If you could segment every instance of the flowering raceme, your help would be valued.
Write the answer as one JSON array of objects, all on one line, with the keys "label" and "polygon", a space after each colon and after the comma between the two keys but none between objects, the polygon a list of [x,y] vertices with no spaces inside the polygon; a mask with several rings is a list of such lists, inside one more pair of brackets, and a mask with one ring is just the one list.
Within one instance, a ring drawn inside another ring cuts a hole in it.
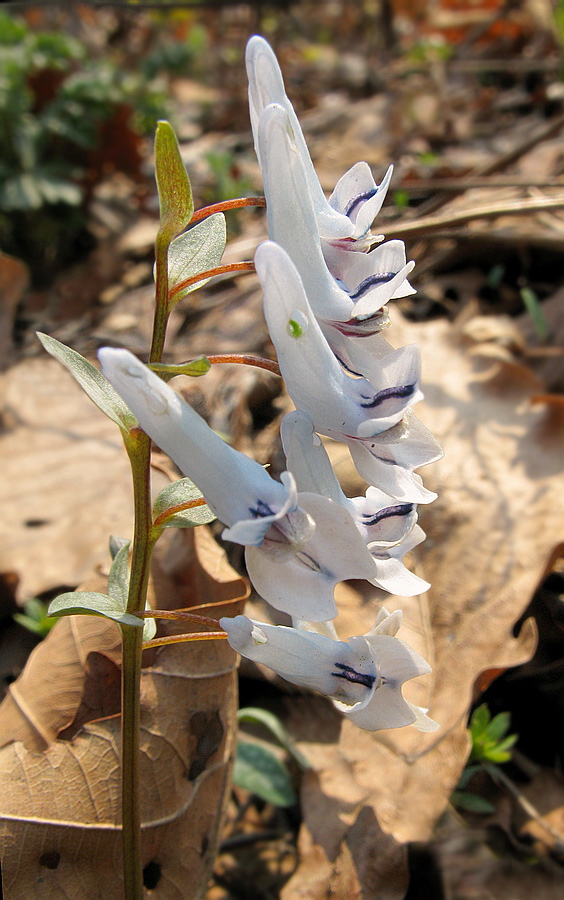
[{"label": "flowering raceme", "polygon": [[[262,466],[227,445],[175,391],[128,352],[106,348],[99,351],[103,371],[149,435],[199,487],[212,510],[226,526],[222,537],[244,545],[248,574],[259,595],[292,618],[292,627],[257,622],[244,616],[220,620],[230,645],[247,658],[266,664],[291,683],[325,693],[348,719],[366,730],[412,725],[425,732],[438,727],[422,709],[406,702],[401,693],[403,682],[431,671],[427,663],[396,636],[403,614],[381,609],[369,633],[340,641],[333,621],[338,614],[333,589],[341,580],[362,579],[399,596],[414,596],[429,586],[405,567],[403,557],[426,537],[417,523],[417,505],[435,499],[415,470],[441,457],[440,446],[413,413],[412,406],[421,399],[419,349],[412,345],[395,351],[380,334],[388,322],[387,302],[412,293],[403,241],[382,242],[369,233],[372,221],[382,206],[391,176],[391,167],[379,186],[364,161],[356,164],[340,180],[328,201],[323,194],[296,115],[286,93],[277,60],[265,40],[255,35],[247,47],[251,124],[265,188],[269,237],[255,252],[255,266],[263,289],[265,317],[287,390],[297,409],[283,418],[280,432],[288,467],[277,482]],[[361,477],[369,484],[364,496],[349,498],[342,491],[319,434],[346,443]]]}]

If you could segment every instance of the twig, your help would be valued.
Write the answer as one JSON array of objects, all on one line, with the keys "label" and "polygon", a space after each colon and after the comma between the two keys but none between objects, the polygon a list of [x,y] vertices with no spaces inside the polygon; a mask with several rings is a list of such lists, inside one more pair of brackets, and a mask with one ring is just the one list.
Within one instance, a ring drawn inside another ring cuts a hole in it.
[{"label": "twig", "polygon": [[[518,143],[510,150],[496,157],[492,161],[477,167],[468,176],[479,177],[488,176],[507,168],[528,152],[534,147],[556,135],[564,126],[564,114],[556,117],[542,127],[535,131],[522,141]],[[440,208],[454,198],[452,194],[442,193],[421,204],[416,211],[418,216],[430,214]]]},{"label": "twig", "polygon": [[460,194],[468,190],[479,189],[495,190],[501,188],[564,188],[564,178],[549,178],[538,180],[525,179],[514,175],[491,177],[486,177],[471,174],[456,177],[434,178],[435,177],[412,179],[397,182],[396,189],[407,193],[437,191],[447,191]]},{"label": "twig", "polygon": [[525,198],[487,204],[483,206],[465,210],[461,210],[434,216],[426,216],[412,222],[399,222],[385,228],[385,238],[417,238],[421,236],[440,229],[450,228],[465,224],[475,219],[494,218],[504,215],[526,215],[545,210],[553,209],[564,209],[564,197],[547,197],[543,198]]},{"label": "twig", "polygon": [[484,766],[492,779],[506,787],[515,798],[523,810],[545,831],[558,843],[558,849],[564,848],[564,835],[557,830],[546,821],[539,812],[521,792],[511,779],[500,769],[496,766],[492,766],[485,764]]}]

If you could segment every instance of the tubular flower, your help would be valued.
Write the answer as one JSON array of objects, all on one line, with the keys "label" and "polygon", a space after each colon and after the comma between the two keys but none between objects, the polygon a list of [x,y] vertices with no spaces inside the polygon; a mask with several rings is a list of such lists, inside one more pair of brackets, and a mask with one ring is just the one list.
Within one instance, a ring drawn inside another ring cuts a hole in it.
[{"label": "tubular flower", "polygon": [[400,690],[404,682],[431,671],[426,661],[395,635],[401,623],[401,611],[390,614],[382,608],[373,627],[366,635],[352,637],[345,641],[338,640],[333,628],[323,628],[324,633],[314,630],[309,623],[301,622],[297,627],[273,626],[241,616],[220,619],[220,625],[227,632],[229,645],[243,656],[267,666],[291,683],[317,691],[331,698],[335,706],[358,726],[371,731],[414,724],[420,731],[434,731],[438,726],[423,710],[405,701]]},{"label": "tubular flower", "polygon": [[414,347],[403,348],[380,357],[374,367],[374,380],[350,377],[337,360],[324,337],[312,311],[298,272],[286,252],[270,240],[260,245],[255,254],[255,266],[264,291],[264,310],[271,337],[276,349],[280,367],[289,394],[297,408],[308,413],[317,432],[347,443],[359,474],[369,483],[395,498],[408,502],[430,502],[436,495],[426,490],[413,470],[440,457],[440,448],[428,430],[412,415],[410,407],[422,397],[419,387],[419,357]]},{"label": "tubular flower", "polygon": [[330,256],[332,247],[346,247],[350,250],[365,250],[377,239],[370,235],[369,230],[373,220],[381,208],[390,182],[392,171],[391,166],[380,186],[376,184],[366,162],[356,163],[338,182],[330,198],[326,199],[316,174],[302,130],[292,105],[286,94],[283,79],[277,59],[269,44],[260,36],[253,36],[247,44],[246,59],[249,88],[250,115],[256,150],[261,168],[266,165],[265,148],[259,138],[260,121],[265,109],[274,103],[281,107],[287,115],[288,130],[292,135],[295,148],[304,171],[307,188],[312,200],[316,223],[316,230],[323,244],[323,248]]},{"label": "tubular flower", "polygon": [[333,470],[325,448],[313,428],[313,423],[306,413],[297,410],[286,414],[281,424],[281,437],[288,467],[292,471],[299,491],[310,491],[327,497],[342,505],[350,513],[374,560],[375,569],[373,577],[368,580],[377,587],[400,596],[413,596],[421,593],[429,588],[429,584],[409,571],[402,562],[404,555],[424,540],[425,534],[417,524],[417,511],[414,503],[401,503],[374,487],[369,487],[364,497],[347,498],[343,492]]},{"label": "tubular flower", "polygon": [[266,199],[269,237],[285,249],[299,272],[315,315],[326,328],[332,327],[348,335],[365,335],[379,331],[388,321],[383,307],[388,301],[415,293],[406,278],[415,264],[406,262],[404,243],[398,240],[389,241],[368,252],[351,252],[339,245],[332,248],[329,269],[318,232],[318,223],[302,154],[298,150],[288,112],[281,105],[272,103],[263,110],[258,125],[259,155]]},{"label": "tubular flower", "polygon": [[227,527],[223,533],[224,538],[244,545],[249,576],[257,591],[276,608],[291,615],[315,621],[331,620],[337,613],[333,592],[337,582],[352,578],[373,578],[374,561],[349,512],[331,499],[311,492],[297,492],[293,476],[287,472],[282,474],[281,483],[272,479],[262,466],[226,444],[177,393],[126,350],[103,348],[98,352],[103,372],[137,418],[142,428],[200,489],[212,510]]}]

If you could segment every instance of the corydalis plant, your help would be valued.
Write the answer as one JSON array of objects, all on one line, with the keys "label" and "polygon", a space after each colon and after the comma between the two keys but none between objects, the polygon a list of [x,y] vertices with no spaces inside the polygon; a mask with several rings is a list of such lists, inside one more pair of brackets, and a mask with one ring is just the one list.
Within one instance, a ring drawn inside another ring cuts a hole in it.
[{"label": "corydalis plant", "polygon": [[[423,710],[408,704],[401,695],[402,683],[430,670],[425,662],[395,636],[402,616],[381,611],[370,633],[340,641],[333,621],[338,615],[333,589],[340,580],[364,578],[380,588],[410,597],[429,586],[406,569],[402,557],[425,537],[417,524],[417,503],[435,499],[414,470],[440,457],[440,448],[410,409],[421,398],[419,350],[413,346],[394,351],[378,333],[388,320],[385,302],[412,292],[403,243],[395,240],[373,249],[369,227],[384,198],[390,174],[377,186],[362,162],[343,177],[329,201],[323,196],[297,119],[285,92],[275,56],[262,38],[252,38],[248,50],[252,125],[265,185],[270,240],[259,247],[254,261],[264,292],[265,316],[283,377],[297,410],[283,421],[282,436],[288,466],[278,482],[259,465],[224,443],[179,396],[126,350],[101,349],[102,370],[147,433],[197,485],[211,509],[226,526],[222,537],[243,545],[250,579],[258,592],[277,609],[292,617],[292,627],[274,626],[240,617],[221,620],[231,646],[247,657],[263,662],[293,683],[326,693],[355,724],[371,730],[412,724],[424,731],[436,727]],[[361,475],[370,483],[365,497],[347,498],[340,488],[318,434],[345,442]],[[190,245],[190,231],[175,241],[173,281],[182,269],[182,247]]]}]

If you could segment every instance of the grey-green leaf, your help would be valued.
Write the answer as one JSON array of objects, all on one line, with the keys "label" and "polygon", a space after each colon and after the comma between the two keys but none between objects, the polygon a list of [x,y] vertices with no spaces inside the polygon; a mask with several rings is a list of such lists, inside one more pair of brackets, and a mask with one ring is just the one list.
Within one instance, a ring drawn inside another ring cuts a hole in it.
[{"label": "grey-green leaf", "polygon": [[277,716],[270,712],[261,708],[253,707],[243,707],[238,712],[238,721],[262,726],[270,732],[280,744],[295,760],[301,768],[306,769],[311,768],[310,763],[297,747],[289,734]]},{"label": "grey-green leaf", "polygon": [[245,741],[240,741],[237,746],[233,777],[235,784],[250,791],[266,801],[282,807],[288,807],[296,804],[297,800],[288,771],[272,752],[261,745]]},{"label": "grey-green leaf", "polygon": [[123,612],[116,601],[108,595],[94,592],[83,592],[77,591],[62,594],[53,600],[49,606],[48,615],[58,617],[69,615],[96,615],[108,618],[124,625],[143,627],[144,623],[141,618]]},{"label": "grey-green leaf", "polygon": [[110,554],[113,561],[121,548],[127,545],[129,547],[131,542],[127,539],[115,535],[111,535],[109,539],[109,546]]},{"label": "grey-green leaf", "polygon": [[127,606],[130,576],[129,567],[129,550],[130,542],[128,541],[118,551],[113,561],[108,578],[108,594],[124,612]]},{"label": "grey-green leaf", "polygon": [[144,620],[143,637],[143,641],[147,641],[151,640],[155,637],[157,630],[156,619],[149,617]]},{"label": "grey-green leaf", "polygon": [[[219,266],[224,252],[227,238],[225,216],[221,213],[216,213],[196,224],[190,229],[174,239],[170,245],[168,257],[169,289],[173,289],[181,283],[199,274]],[[210,279],[206,277],[174,294],[173,301],[177,302],[191,292],[203,286]]]},{"label": "grey-green leaf", "polygon": [[[200,524],[207,524],[215,520],[215,516],[207,505],[197,506],[184,510],[175,510],[178,506],[204,498],[202,494],[189,478],[183,478],[166,486],[159,494],[154,502],[153,513],[154,519],[159,517],[161,527],[193,527]],[[171,515],[166,515],[168,510]]]},{"label": "grey-green leaf", "polygon": [[75,351],[48,335],[37,332],[38,337],[46,351],[65,366],[98,408],[119,426],[124,432],[128,432],[138,424],[136,419],[110,383],[96,367]]},{"label": "grey-green leaf", "polygon": [[470,792],[455,790],[451,796],[451,802],[456,808],[465,810],[471,812],[482,814],[491,814],[496,811],[492,804],[484,798]]}]

